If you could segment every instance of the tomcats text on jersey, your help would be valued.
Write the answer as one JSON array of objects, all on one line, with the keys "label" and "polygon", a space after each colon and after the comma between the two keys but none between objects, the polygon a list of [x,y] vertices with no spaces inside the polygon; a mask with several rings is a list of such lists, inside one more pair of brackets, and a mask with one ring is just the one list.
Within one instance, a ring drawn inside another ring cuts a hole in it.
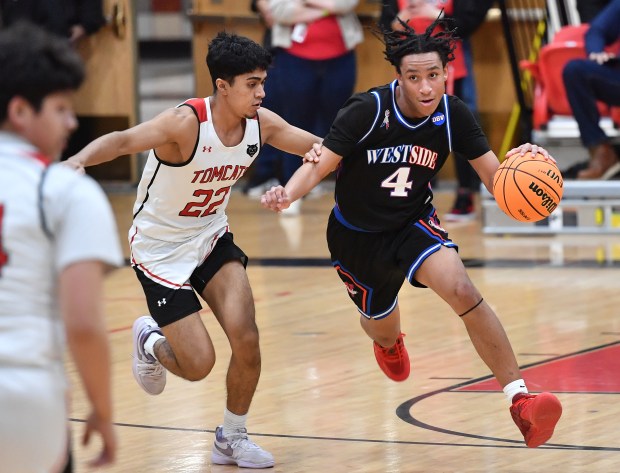
[{"label": "tomcats text on jersey", "polygon": [[182,164],[169,164],[158,159],[154,150],[150,151],[138,188],[137,197],[134,206],[134,225],[144,236],[167,242],[184,242],[212,227],[225,228],[227,224],[226,208],[230,197],[231,188],[245,173],[260,151],[260,131],[258,119],[246,119],[244,136],[238,144],[230,147],[223,144],[216,133],[213,123],[209,98],[189,99],[179,106],[189,106],[195,113],[200,125],[193,154],[189,160]]}]

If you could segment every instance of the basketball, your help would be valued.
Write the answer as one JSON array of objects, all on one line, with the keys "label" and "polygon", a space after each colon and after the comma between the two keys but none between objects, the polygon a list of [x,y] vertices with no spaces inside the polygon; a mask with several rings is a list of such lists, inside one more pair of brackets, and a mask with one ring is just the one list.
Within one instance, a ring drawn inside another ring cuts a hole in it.
[{"label": "basketball", "polygon": [[561,200],[563,192],[563,179],[560,171],[554,161],[545,159],[539,152],[535,157],[528,151],[524,156],[515,155],[501,163],[493,179],[493,193],[496,201],[501,210],[509,216],[518,221],[525,222],[536,222],[548,217],[558,206]]}]

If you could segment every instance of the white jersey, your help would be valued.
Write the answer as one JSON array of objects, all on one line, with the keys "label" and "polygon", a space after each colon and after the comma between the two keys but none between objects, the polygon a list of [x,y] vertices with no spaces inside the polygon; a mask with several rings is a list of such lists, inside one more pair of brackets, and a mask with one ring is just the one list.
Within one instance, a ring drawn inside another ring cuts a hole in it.
[{"label": "white jersey", "polygon": [[209,98],[190,99],[179,106],[190,106],[195,113],[200,123],[196,146],[193,154],[188,161],[180,165],[168,164],[160,161],[153,150],[150,151],[137,191],[137,199],[134,206],[134,226],[144,235],[150,238],[168,242],[183,242],[191,239],[204,231],[209,227],[223,227],[227,225],[226,207],[230,198],[231,188],[245,173],[260,151],[260,135],[258,119],[246,119],[245,133],[240,143],[232,147],[223,145],[216,133],[213,124]]},{"label": "white jersey", "polygon": [[11,134],[0,132],[0,366],[60,367],[65,350],[64,331],[57,300],[57,276],[67,265],[84,260],[98,260],[114,265],[122,264],[122,255],[114,218],[108,200],[99,186],[90,178],[58,164],[52,165],[30,145]]},{"label": "white jersey", "polygon": [[190,106],[199,120],[199,132],[193,154],[188,161],[180,165],[170,164],[160,161],[152,149],[149,154],[138,188],[134,210],[134,221],[129,233],[131,252],[131,263],[148,277],[168,287],[190,289],[187,282],[192,272],[206,259],[218,240],[228,229],[226,210],[232,187],[244,174],[259,153],[261,145],[259,119],[246,119],[245,133],[240,143],[231,147],[225,146],[218,137],[213,124],[209,98],[189,99],[178,106]]},{"label": "white jersey", "polygon": [[0,441],[8,448],[0,449],[0,462],[2,471],[50,472],[50,465],[60,465],[67,451],[67,382],[64,369],[65,333],[57,296],[57,282],[60,271],[73,263],[86,260],[98,260],[113,265],[121,265],[122,257],[115,221],[106,197],[99,186],[90,178],[58,164],[52,165],[30,145],[14,135],[0,132]]}]

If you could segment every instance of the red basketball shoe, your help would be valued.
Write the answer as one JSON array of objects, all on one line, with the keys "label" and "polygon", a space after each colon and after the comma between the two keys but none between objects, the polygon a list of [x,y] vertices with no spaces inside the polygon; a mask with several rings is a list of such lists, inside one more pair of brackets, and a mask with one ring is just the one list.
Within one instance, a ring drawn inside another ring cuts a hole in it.
[{"label": "red basketball shoe", "polygon": [[396,343],[391,347],[385,348],[373,341],[373,345],[375,357],[382,371],[391,379],[395,381],[403,381],[407,379],[410,373],[410,361],[409,356],[403,341],[405,334],[401,333],[397,339]]},{"label": "red basketball shoe", "polygon": [[562,413],[562,407],[560,402],[556,396],[548,392],[544,392],[538,395],[520,393],[514,396],[510,412],[515,423],[518,427],[523,435],[527,446],[531,448],[537,447],[545,443],[553,435],[554,429]]}]

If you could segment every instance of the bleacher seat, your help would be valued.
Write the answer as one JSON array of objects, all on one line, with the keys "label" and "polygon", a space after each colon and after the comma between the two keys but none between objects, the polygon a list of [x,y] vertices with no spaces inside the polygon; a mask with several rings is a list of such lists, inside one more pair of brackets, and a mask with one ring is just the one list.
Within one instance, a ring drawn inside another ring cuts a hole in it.
[{"label": "bleacher seat", "polygon": [[[566,26],[557,31],[551,42],[541,47],[537,61],[521,60],[519,65],[522,69],[530,72],[534,81],[533,114],[533,130],[544,130],[551,119],[554,115],[562,115],[573,116],[566,94],[562,78],[562,72],[566,63],[573,59],[586,58],[584,37],[589,25],[583,24],[574,26]],[[610,107],[599,101],[599,111],[602,116],[611,116],[617,126],[620,122],[620,107]]]}]

